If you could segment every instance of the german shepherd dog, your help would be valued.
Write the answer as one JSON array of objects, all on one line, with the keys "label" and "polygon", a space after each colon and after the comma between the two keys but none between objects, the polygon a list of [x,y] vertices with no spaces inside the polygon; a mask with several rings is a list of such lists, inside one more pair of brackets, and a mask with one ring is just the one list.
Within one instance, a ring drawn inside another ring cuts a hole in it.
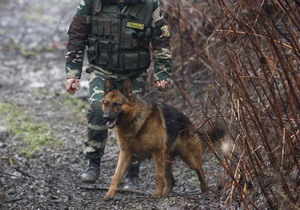
[{"label": "german shepherd dog", "polygon": [[155,169],[155,180],[156,186],[151,198],[159,198],[167,196],[171,191],[175,183],[171,170],[171,164],[177,155],[183,159],[189,167],[197,173],[201,186],[202,192],[208,191],[208,186],[203,172],[201,159],[202,151],[201,142],[190,121],[180,112],[175,108],[167,104],[155,102],[140,98],[132,92],[132,84],[129,79],[125,79],[120,89],[115,89],[110,81],[107,79],[104,84],[104,94],[101,103],[104,118],[107,122],[107,126],[111,129],[115,127],[117,139],[120,151],[117,166],[108,191],[104,197],[105,201],[111,199],[116,195],[117,188],[123,177],[125,172],[131,161],[134,154],[142,159],[149,158],[153,158]]}]

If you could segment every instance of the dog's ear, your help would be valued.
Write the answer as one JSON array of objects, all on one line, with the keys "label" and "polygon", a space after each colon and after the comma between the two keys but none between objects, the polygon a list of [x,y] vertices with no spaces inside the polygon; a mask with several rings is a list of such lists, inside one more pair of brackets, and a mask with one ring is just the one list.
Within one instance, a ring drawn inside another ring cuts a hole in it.
[{"label": "dog's ear", "polygon": [[132,84],[131,82],[127,77],[123,82],[122,84],[121,91],[125,96],[130,97],[131,97],[132,93]]},{"label": "dog's ear", "polygon": [[114,87],[109,79],[105,79],[104,84],[104,96],[106,94],[114,89]]}]

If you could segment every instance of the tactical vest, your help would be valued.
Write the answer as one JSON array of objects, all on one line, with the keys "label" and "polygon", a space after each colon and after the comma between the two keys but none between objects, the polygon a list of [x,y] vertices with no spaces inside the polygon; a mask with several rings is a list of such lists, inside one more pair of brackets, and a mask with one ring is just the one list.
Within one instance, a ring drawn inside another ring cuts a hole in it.
[{"label": "tactical vest", "polygon": [[123,72],[127,71],[144,70],[148,68],[150,64],[150,56],[149,47],[151,31],[150,26],[152,18],[153,4],[153,0],[142,0],[135,4],[127,4],[121,7],[119,4],[107,4],[101,3],[101,0],[94,0],[92,19],[92,24],[90,36],[88,44],[89,44],[88,57],[90,63],[101,67],[106,70]]}]

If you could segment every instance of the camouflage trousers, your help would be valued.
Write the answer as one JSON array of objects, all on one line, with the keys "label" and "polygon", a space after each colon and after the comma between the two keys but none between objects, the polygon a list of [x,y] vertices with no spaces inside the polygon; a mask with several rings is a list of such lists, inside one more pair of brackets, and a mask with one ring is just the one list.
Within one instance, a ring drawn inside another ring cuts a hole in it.
[{"label": "camouflage trousers", "polygon": [[94,159],[101,158],[104,154],[107,138],[107,130],[106,123],[102,117],[103,113],[101,109],[101,99],[103,95],[103,91],[104,81],[108,77],[116,88],[120,88],[124,79],[129,78],[133,85],[133,91],[134,93],[143,95],[145,91],[145,87],[147,75],[147,72],[142,72],[131,74],[115,74],[108,72],[97,70],[95,70],[90,73],[89,84],[89,99],[90,109],[87,114],[88,127],[87,128],[87,138],[85,142],[84,154],[87,159]]}]

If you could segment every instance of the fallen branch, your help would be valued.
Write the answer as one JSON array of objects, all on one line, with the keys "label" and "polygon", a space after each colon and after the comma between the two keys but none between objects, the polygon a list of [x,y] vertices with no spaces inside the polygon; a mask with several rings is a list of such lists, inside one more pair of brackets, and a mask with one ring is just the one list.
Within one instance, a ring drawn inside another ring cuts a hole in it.
[{"label": "fallen branch", "polygon": [[[134,190],[122,189],[118,189],[117,192],[120,193],[130,193],[134,194],[143,195],[150,196],[150,194],[146,192]],[[79,189],[88,190],[95,190],[104,191],[108,191],[108,187],[102,187],[86,186],[79,186]]]},{"label": "fallen branch", "polygon": [[12,203],[25,199],[26,197],[25,196],[23,197],[17,198],[9,200],[5,200],[5,203]]},{"label": "fallen branch", "polygon": [[24,176],[31,178],[36,179],[36,177],[27,173],[28,172],[25,172],[18,167],[13,167],[16,171],[20,173]]}]

